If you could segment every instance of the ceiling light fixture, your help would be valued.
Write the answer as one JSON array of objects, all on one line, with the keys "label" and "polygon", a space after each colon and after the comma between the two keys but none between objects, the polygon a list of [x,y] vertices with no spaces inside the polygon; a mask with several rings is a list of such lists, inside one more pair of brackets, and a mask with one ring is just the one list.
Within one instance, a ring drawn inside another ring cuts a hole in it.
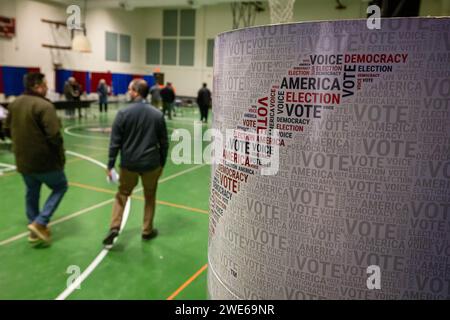
[{"label": "ceiling light fixture", "polygon": [[[86,23],[84,21],[82,28],[83,33],[81,34],[76,34],[74,35],[75,30],[72,31],[72,50],[75,51],[79,52],[88,53],[92,52],[91,45],[89,40],[86,35],[87,31],[86,27]],[[87,4],[86,0],[84,2],[84,12],[83,17],[84,15],[84,20],[86,21]]]}]

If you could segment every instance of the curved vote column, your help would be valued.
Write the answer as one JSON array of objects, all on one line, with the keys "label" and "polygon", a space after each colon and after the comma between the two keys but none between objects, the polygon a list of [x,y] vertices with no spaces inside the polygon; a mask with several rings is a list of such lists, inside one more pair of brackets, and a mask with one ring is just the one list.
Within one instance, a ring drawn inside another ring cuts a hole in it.
[{"label": "curved vote column", "polygon": [[218,36],[215,43],[214,88],[214,128],[220,132],[221,139],[216,139],[215,154],[220,156],[212,168],[210,207],[208,288],[211,299],[449,299],[450,280],[450,19],[422,18],[382,19],[381,30],[368,30],[365,20],[303,23],[257,27],[224,33]]}]

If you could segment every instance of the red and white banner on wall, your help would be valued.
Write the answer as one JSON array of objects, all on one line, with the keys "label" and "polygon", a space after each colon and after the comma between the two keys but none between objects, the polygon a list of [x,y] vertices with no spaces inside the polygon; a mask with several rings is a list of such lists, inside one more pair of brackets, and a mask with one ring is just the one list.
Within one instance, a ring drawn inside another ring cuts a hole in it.
[{"label": "red and white banner on wall", "polygon": [[0,16],[0,37],[2,37],[11,38],[15,36],[15,29],[16,27],[15,18],[12,18]]}]

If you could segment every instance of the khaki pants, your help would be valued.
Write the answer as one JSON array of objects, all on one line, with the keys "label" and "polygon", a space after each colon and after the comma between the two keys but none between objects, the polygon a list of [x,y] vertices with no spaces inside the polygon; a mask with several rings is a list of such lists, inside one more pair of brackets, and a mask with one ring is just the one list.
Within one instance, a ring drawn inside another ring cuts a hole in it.
[{"label": "khaki pants", "polygon": [[111,229],[115,228],[119,229],[121,224],[124,210],[128,198],[138,183],[139,177],[140,175],[143,185],[145,202],[142,234],[150,234],[153,229],[153,223],[155,207],[156,194],[158,179],[160,176],[162,171],[162,167],[159,167],[153,170],[145,172],[136,172],[130,171],[124,168],[120,168],[119,189],[115,197],[115,202],[113,206],[112,215]]}]

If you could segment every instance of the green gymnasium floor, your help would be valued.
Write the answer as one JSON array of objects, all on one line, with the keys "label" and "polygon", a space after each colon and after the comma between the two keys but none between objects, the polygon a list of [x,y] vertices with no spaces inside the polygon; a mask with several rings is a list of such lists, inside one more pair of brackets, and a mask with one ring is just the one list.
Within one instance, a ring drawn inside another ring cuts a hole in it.
[{"label": "green gymnasium floor", "polygon": [[[206,299],[206,278],[209,186],[210,166],[202,164],[175,165],[170,158],[170,149],[168,160],[158,187],[155,225],[160,233],[158,237],[148,242],[142,242],[140,235],[143,212],[142,190],[133,194],[129,219],[115,246],[82,283],[80,288],[69,295],[66,299]],[[21,175],[7,167],[15,162],[13,156],[5,144],[0,144],[0,188],[1,192],[0,217],[0,299],[55,299],[66,290],[67,282],[73,279],[73,271],[67,271],[70,265],[78,266],[83,273],[103,249],[101,243],[108,230],[116,186],[107,183],[104,169],[94,163],[73,155],[67,155],[66,170],[70,188],[53,218],[52,230],[53,242],[50,247],[32,246],[27,241],[24,190]],[[65,149],[105,163],[107,159],[109,134],[100,129],[110,127],[117,111],[118,105],[111,104],[108,115],[98,115],[96,103],[87,119],[63,120]],[[193,132],[193,123],[198,117],[197,109],[185,109],[182,115],[167,123],[169,135],[176,129],[183,128]],[[44,186],[41,196],[41,206],[48,193],[48,189]],[[171,142],[172,149],[176,142]]]}]

